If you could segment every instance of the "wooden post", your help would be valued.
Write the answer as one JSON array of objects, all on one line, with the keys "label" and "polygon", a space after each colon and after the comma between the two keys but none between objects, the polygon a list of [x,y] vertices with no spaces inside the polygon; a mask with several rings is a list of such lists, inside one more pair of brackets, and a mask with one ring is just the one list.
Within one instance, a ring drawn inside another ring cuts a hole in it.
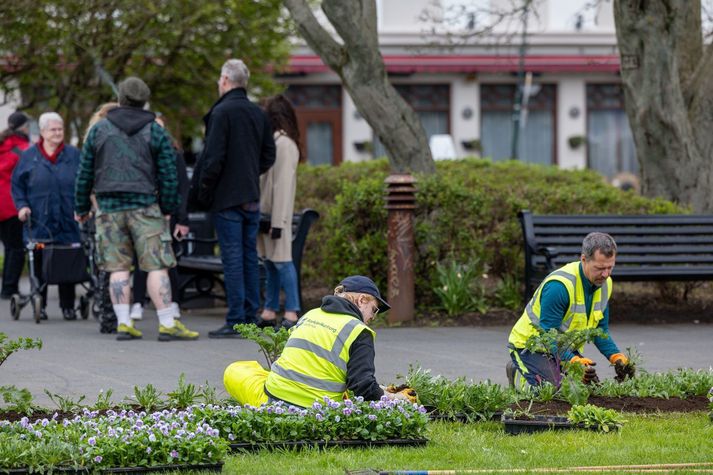
[{"label": "wooden post", "polygon": [[387,315],[390,323],[412,320],[414,315],[415,286],[414,273],[414,257],[415,253],[414,230],[414,220],[416,181],[410,174],[392,174],[386,178],[386,207],[388,214],[388,301],[392,308]]}]

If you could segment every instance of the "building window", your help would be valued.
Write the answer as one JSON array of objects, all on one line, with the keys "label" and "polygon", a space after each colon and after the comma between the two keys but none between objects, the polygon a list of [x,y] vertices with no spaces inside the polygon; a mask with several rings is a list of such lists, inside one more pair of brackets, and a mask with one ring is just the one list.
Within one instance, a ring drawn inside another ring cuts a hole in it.
[{"label": "building window", "polygon": [[338,85],[290,85],[285,93],[295,107],[301,137],[302,153],[308,163],[312,165],[338,165],[342,159],[342,88]]},{"label": "building window", "polygon": [[588,84],[586,88],[587,98],[587,138],[588,166],[610,179],[622,173],[638,174],[638,166],[632,134],[624,108],[623,90],[620,84]]},{"label": "building window", "polygon": [[[450,123],[449,119],[450,111],[450,86],[446,84],[436,85],[415,84],[413,85],[394,85],[395,89],[414,110],[419,118],[428,138],[437,134],[448,134],[450,130]],[[374,133],[374,157],[386,156],[386,151],[383,145]]]},{"label": "building window", "polygon": [[[527,103],[527,112],[521,115],[520,130],[518,142],[518,159],[527,162],[548,165],[555,163],[556,85],[533,85]],[[512,154],[513,126],[513,109],[517,86],[510,84],[482,84],[480,88],[481,100],[481,140],[484,156],[490,157],[495,161],[510,159]]]}]

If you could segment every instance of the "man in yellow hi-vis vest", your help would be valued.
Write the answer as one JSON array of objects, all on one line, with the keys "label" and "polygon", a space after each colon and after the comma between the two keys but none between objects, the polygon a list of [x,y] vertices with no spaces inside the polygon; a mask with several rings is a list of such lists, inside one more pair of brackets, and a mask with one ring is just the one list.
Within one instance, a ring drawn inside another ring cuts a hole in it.
[{"label": "man in yellow hi-vis vest", "polygon": [[387,311],[390,307],[382,297],[375,283],[366,276],[350,276],[341,281],[332,295],[323,298],[321,306],[306,313],[290,331],[290,336],[281,355],[273,364],[269,373],[254,362],[235,362],[227,368],[224,375],[224,383],[227,391],[242,404],[258,405],[270,401],[282,401],[296,406],[307,407],[326,396],[335,400],[342,399],[345,391],[350,390],[367,400],[378,400],[385,394],[391,398],[408,399],[404,394],[385,393],[375,379],[375,332],[366,325],[380,312]]},{"label": "man in yellow hi-vis vest", "polygon": [[[510,334],[508,346],[512,361],[508,363],[507,373],[510,384],[514,384],[515,375],[518,371],[532,387],[547,381],[559,387],[562,371],[559,361],[568,361],[585,366],[584,382],[589,383],[598,380],[592,360],[583,356],[580,350],[558,349],[558,358],[525,350],[525,344],[530,337],[539,333],[538,327],[545,331],[555,328],[562,332],[599,328],[609,335],[609,312],[608,301],[612,294],[612,284],[611,274],[615,264],[617,247],[613,238],[606,233],[595,232],[587,235],[583,241],[580,261],[569,263],[549,274],[539,286]],[[628,363],[627,357],[621,353],[613,338],[595,338],[594,343],[598,349],[615,367],[616,374],[633,376],[633,368]]]}]

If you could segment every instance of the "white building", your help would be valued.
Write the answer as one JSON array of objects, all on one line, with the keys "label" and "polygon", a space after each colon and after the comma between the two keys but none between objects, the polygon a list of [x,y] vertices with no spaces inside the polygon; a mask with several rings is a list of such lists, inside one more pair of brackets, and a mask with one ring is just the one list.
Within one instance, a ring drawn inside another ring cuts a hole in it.
[{"label": "white building", "polygon": [[[611,179],[620,172],[637,172],[633,142],[623,106],[623,94],[620,87],[619,64],[611,1],[602,1],[597,8],[586,9],[587,0],[541,0],[534,2],[538,9],[529,16],[523,67],[530,82],[526,116],[519,141],[518,156],[521,160],[570,168],[592,167]],[[457,157],[479,153],[497,160],[511,158],[513,126],[513,106],[517,89],[521,39],[519,17],[496,28],[496,34],[467,41],[452,48],[431,45],[434,39],[445,44],[445,35],[424,34],[434,25],[421,19],[425,10],[435,17],[455,20],[450,30],[468,31],[468,22],[478,28],[477,16],[463,15],[458,9],[461,3],[495,9],[509,5],[510,0],[379,0],[377,4],[381,51],[392,82],[417,112],[428,135],[449,134],[453,140]],[[367,160],[385,153],[367,123],[360,115],[338,79],[311,50],[302,44],[291,55],[288,74],[279,78],[288,87],[288,94],[297,107],[308,163],[319,164]]]}]

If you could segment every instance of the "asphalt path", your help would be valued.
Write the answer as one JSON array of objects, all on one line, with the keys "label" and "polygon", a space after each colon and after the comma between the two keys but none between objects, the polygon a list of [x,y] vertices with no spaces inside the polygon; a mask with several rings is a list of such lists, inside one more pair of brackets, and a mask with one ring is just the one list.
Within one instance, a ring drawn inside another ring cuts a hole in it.
[{"label": "asphalt path", "polygon": [[[134,386],[144,386],[151,383],[164,393],[175,389],[180,374],[184,373],[187,381],[197,384],[207,383],[223,391],[222,375],[226,366],[235,360],[256,360],[264,362],[256,344],[246,340],[216,340],[207,338],[207,332],[222,326],[224,309],[198,309],[185,312],[182,319],[187,326],[202,333],[199,340],[187,342],[157,342],[158,324],[154,311],[146,310],[143,320],[136,325],[145,333],[142,340],[120,342],[112,335],[100,334],[98,324],[91,316],[88,320],[64,321],[59,310],[55,287],[51,288],[48,307],[49,319],[37,325],[32,318],[30,308],[26,306],[17,322],[11,319],[8,301],[0,301],[0,331],[12,338],[23,336],[43,339],[42,350],[21,351],[11,356],[0,368],[0,386],[11,385],[28,388],[38,403],[48,406],[50,402],[44,391],[76,398],[85,394],[87,402],[92,403],[100,390],[112,389],[116,402],[133,393]],[[381,383],[396,382],[398,375],[406,375],[410,365],[418,365],[450,378],[461,377],[476,380],[488,379],[500,383],[506,383],[504,368],[509,356],[505,348],[509,327],[483,327],[377,328],[376,351],[377,377]],[[627,347],[636,348],[643,357],[643,366],[649,371],[663,371],[680,367],[708,369],[713,365],[713,325],[692,323],[647,325],[618,324],[615,320],[610,324],[613,337],[622,350]],[[613,370],[594,347],[585,348],[585,354],[596,361],[600,376],[613,377]]]}]

